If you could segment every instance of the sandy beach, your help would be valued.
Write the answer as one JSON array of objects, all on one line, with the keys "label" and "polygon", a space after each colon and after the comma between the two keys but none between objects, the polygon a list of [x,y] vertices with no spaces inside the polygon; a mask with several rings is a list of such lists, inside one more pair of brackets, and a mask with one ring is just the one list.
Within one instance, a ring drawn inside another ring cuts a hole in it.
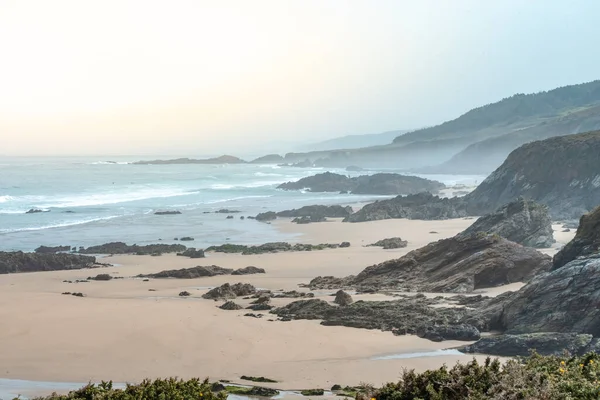
[{"label": "sandy beach", "polygon": [[[66,382],[81,382],[105,380],[132,382],[147,378],[172,376],[226,379],[238,382],[241,375],[266,376],[279,381],[277,388],[296,389],[319,387],[329,388],[332,384],[353,385],[365,382],[377,385],[397,379],[403,368],[427,369],[472,358],[460,355],[427,356],[393,359],[374,359],[386,355],[429,352],[459,345],[466,342],[434,342],[413,336],[395,336],[389,332],[319,325],[319,321],[277,322],[268,313],[261,319],[242,316],[247,310],[224,311],[217,308],[221,303],[199,298],[210,288],[223,283],[247,282],[264,289],[306,290],[297,286],[319,275],[344,276],[357,273],[370,265],[401,256],[430,242],[454,235],[471,225],[473,218],[439,221],[390,220],[351,224],[336,221],[298,226],[282,219],[273,223],[281,232],[297,234],[297,241],[305,243],[338,243],[347,240],[353,245],[349,248],[319,251],[255,255],[209,254],[204,260],[173,256],[115,256],[102,259],[117,266],[95,270],[82,270],[5,275],[0,276],[0,319],[3,323],[0,339],[0,378]],[[216,265],[230,269],[252,265],[266,269],[266,274],[243,276],[222,276],[189,280],[172,279],[143,281],[132,277],[138,274],[190,267],[198,265]],[[392,250],[364,246],[377,240],[398,235],[409,242],[408,248]],[[100,272],[125,278],[105,282],[67,283],[62,281],[82,279]],[[575,232],[562,233],[556,225],[558,244],[544,252],[552,255],[560,245],[571,239]],[[61,295],[65,291],[85,293],[85,298]],[[381,299],[384,295],[361,295],[354,299]],[[317,292],[317,296],[331,301],[330,292]],[[193,293],[189,298],[177,297],[182,289]],[[281,305],[293,300],[276,298],[272,304]],[[504,288],[489,291],[493,295],[500,293]]]}]

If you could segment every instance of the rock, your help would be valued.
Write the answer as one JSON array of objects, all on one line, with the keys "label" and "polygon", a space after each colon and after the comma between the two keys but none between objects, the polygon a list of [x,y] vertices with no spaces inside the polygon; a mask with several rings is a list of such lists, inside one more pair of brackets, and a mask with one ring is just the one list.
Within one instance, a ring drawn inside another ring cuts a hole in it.
[{"label": "rock", "polygon": [[67,270],[89,268],[96,266],[96,257],[60,253],[56,254],[48,253],[26,253],[18,251],[16,252],[0,252],[0,274],[27,272]]},{"label": "rock", "polygon": [[459,351],[467,353],[476,353],[507,357],[522,356],[528,356],[532,349],[542,355],[552,355],[559,356],[563,355],[565,350],[574,355],[582,355],[586,353],[588,348],[592,341],[592,335],[588,334],[545,332],[535,333],[513,335],[502,335],[487,337],[481,339],[475,343],[458,349]]},{"label": "rock", "polygon": [[263,311],[270,310],[274,307],[270,305],[265,303],[260,303],[258,304],[252,304],[245,308],[255,311]]},{"label": "rock", "polygon": [[111,275],[107,274],[99,274],[94,277],[88,277],[88,280],[103,281],[108,281],[113,279],[113,277]]},{"label": "rock", "polygon": [[232,301],[227,301],[219,307],[220,309],[225,310],[239,310],[244,308]]},{"label": "rock", "polygon": [[575,219],[600,204],[600,131],[591,132],[550,138],[526,144],[511,152],[502,165],[491,174],[472,192],[464,197],[473,213],[481,215],[489,212],[521,196],[548,206],[553,219]]},{"label": "rock", "polygon": [[252,266],[249,266],[244,268],[240,268],[232,272],[232,275],[240,275],[259,274],[264,274],[265,270],[262,268],[260,268]]},{"label": "rock", "polygon": [[321,289],[329,290],[334,289],[344,288],[348,288],[352,287],[353,281],[355,278],[355,276],[350,276],[343,278],[339,278],[331,276],[323,276],[325,277],[318,276],[310,281],[308,285],[305,285],[312,290]]},{"label": "rock", "polygon": [[218,246],[211,246],[206,249],[206,251],[210,251],[228,253],[242,253],[243,255],[258,254],[283,252],[294,251],[312,251],[328,249],[334,249],[342,246],[338,244],[324,244],[314,245],[297,243],[299,244],[292,245],[286,242],[270,242],[272,243],[267,243],[257,246],[250,246],[231,244],[226,244]]},{"label": "rock", "polygon": [[26,214],[40,213],[44,212],[48,212],[50,211],[46,211],[39,209],[28,209],[30,210],[26,211]]},{"label": "rock", "polygon": [[226,390],[225,386],[219,382],[213,382],[211,385],[211,392],[216,393],[218,393]]},{"label": "rock", "polygon": [[256,318],[261,318],[264,316],[261,314],[247,313],[245,314],[244,315],[244,316]]},{"label": "rock", "polygon": [[258,221],[264,222],[269,221],[275,220],[277,218],[277,214],[275,212],[269,211],[270,212],[260,213],[254,218]]},{"label": "rock", "polygon": [[324,390],[322,389],[310,389],[306,390],[302,390],[301,393],[304,396],[323,396],[324,394]]},{"label": "rock", "polygon": [[248,396],[269,397],[277,396],[279,393],[279,391],[275,389],[260,387],[252,387],[249,391],[245,393]]},{"label": "rock", "polygon": [[284,158],[280,155],[276,154],[268,154],[270,155],[262,156],[250,162],[253,164],[279,164],[284,162]]},{"label": "rock", "polygon": [[[427,331],[438,331],[458,340],[471,340],[476,329],[461,321],[469,315],[469,310],[462,308],[456,308],[430,307],[434,304],[437,304],[438,300],[415,296],[400,300],[384,301],[358,301],[343,307],[334,306],[320,299],[298,300],[287,305],[270,311],[283,319],[315,319],[322,320],[321,324],[328,326],[345,326],[349,327],[390,331],[397,335],[416,334],[418,330]],[[444,331],[444,326],[458,326],[454,329],[448,328]]]},{"label": "rock", "polygon": [[332,283],[342,285],[339,287],[354,287],[361,291],[365,288],[388,289],[403,291],[445,292],[466,293],[479,289],[499,286],[511,283],[527,281],[539,273],[549,270],[551,266],[550,257],[542,254],[533,249],[524,247],[495,235],[478,234],[466,236],[460,234],[452,238],[443,239],[411,252],[400,258],[388,261],[368,267],[356,276],[341,279],[313,280],[310,284],[310,288],[333,288]]},{"label": "rock", "polygon": [[437,192],[445,187],[442,183],[422,178],[389,173],[382,173],[351,178],[346,176],[329,172],[303,178],[296,182],[289,182],[279,185],[277,189],[290,190],[300,190],[307,189],[313,192],[337,192],[346,191],[358,194],[378,194],[382,195],[399,194],[414,194],[422,192]]},{"label": "rock", "polygon": [[231,215],[229,215],[225,218],[228,219],[232,219],[235,218]]},{"label": "rock", "polygon": [[342,306],[346,306],[352,304],[353,302],[352,296],[342,290],[339,290],[336,294],[335,296],[334,303],[339,305]]},{"label": "rock", "polygon": [[40,246],[34,250],[36,253],[55,254],[53,253],[63,252],[67,252],[71,250],[71,246],[55,246],[51,247],[45,246]]},{"label": "rock", "polygon": [[445,340],[454,340],[465,341],[480,340],[480,332],[476,327],[466,324],[457,324],[459,325],[443,326],[438,325],[419,327],[416,332],[417,336],[437,342]]},{"label": "rock", "polygon": [[341,243],[340,243],[339,247],[342,248],[347,248],[351,246],[350,242],[343,242]]},{"label": "rock", "polygon": [[600,253],[600,207],[597,207],[591,212],[582,216],[579,223],[575,237],[556,254],[553,259],[553,269],[559,268],[571,261],[577,258]]},{"label": "rock", "polygon": [[340,391],[342,390],[342,386],[338,384],[334,384],[331,388],[330,390],[333,391]]},{"label": "rock", "polygon": [[194,279],[202,277],[209,277],[221,275],[228,275],[232,273],[233,269],[224,268],[214,265],[210,266],[199,266],[175,270],[165,270],[154,274],[138,275],[138,277],[156,278],[154,279],[163,278],[190,279]]},{"label": "rock", "polygon": [[332,205],[311,205],[309,206],[305,206],[298,209],[286,210],[277,213],[277,216],[290,218],[297,217],[308,217],[316,219],[323,218],[342,218],[346,217],[352,213],[352,208],[348,206]]},{"label": "rock", "polygon": [[196,250],[195,248],[189,248],[184,251],[180,253],[177,253],[178,256],[182,256],[192,258],[205,258],[205,255],[204,250],[200,249]]},{"label": "rock", "polygon": [[236,210],[224,209],[220,209],[214,212],[216,213],[225,214],[230,214],[239,213],[242,211]]},{"label": "rock", "polygon": [[264,377],[258,377],[242,375],[240,378],[240,379],[254,382],[269,383],[277,383],[277,381],[275,380]]},{"label": "rock", "polygon": [[314,293],[306,292],[299,292],[295,290],[283,292],[276,293],[272,293],[272,297],[275,298],[310,298],[314,297]]},{"label": "rock", "polygon": [[252,284],[237,283],[231,286],[228,282],[218,287],[214,288],[201,296],[206,299],[212,299],[216,300],[221,299],[234,299],[238,296],[246,296],[252,294],[256,292],[256,288]]},{"label": "rock", "polygon": [[256,300],[251,303],[252,304],[262,304],[269,303],[271,298],[269,294],[263,295],[265,294],[261,294]]},{"label": "rock", "polygon": [[518,199],[503,206],[494,212],[480,218],[461,234],[468,235],[480,232],[493,234],[497,234],[509,240],[529,247],[542,248],[548,248],[555,242],[553,235],[552,223],[548,213],[548,207],[535,203],[534,201],[518,198]]},{"label": "rock", "polygon": [[391,249],[404,248],[407,246],[408,242],[404,240],[403,240],[399,237],[395,237],[393,238],[389,238],[380,240],[372,244],[371,244],[367,246],[376,247],[383,247],[383,249]]},{"label": "rock", "polygon": [[101,245],[88,247],[87,249],[80,248],[78,252],[82,254],[129,254],[144,255],[182,252],[186,250],[186,247],[182,245],[154,244],[141,246],[135,245],[128,245],[123,242],[112,242]]},{"label": "rock", "polygon": [[183,241],[192,241],[196,240],[192,237],[186,236],[184,237],[182,237],[178,240]]},{"label": "rock", "polygon": [[84,297],[86,296],[82,293],[80,292],[79,292],[72,293],[73,296],[78,297]]},{"label": "rock", "polygon": [[240,216],[240,220],[244,220],[246,218],[244,216]]},{"label": "rock", "polygon": [[428,193],[421,193],[417,194],[404,196],[398,196],[392,199],[378,201],[366,205],[355,213],[345,218],[343,222],[360,222],[399,218],[429,220],[440,220],[454,218],[463,218],[469,216],[468,205],[462,198],[441,198]]},{"label": "rock", "polygon": [[574,260],[551,272],[537,276],[531,282],[509,297],[504,304],[499,320],[500,329],[510,334],[544,332],[565,332],[585,333],[600,337],[600,310],[597,306],[600,302],[600,255],[594,255],[586,258]]},{"label": "rock", "polygon": [[327,221],[327,219],[323,217],[309,217],[303,216],[305,217],[298,217],[294,218],[291,222],[293,223],[302,224],[306,224],[318,222],[323,222]]},{"label": "rock", "polygon": [[569,229],[577,229],[579,225],[579,220],[570,220],[572,221],[567,221],[563,223],[562,228]]},{"label": "rock", "polygon": [[158,211],[153,214],[157,215],[177,215],[182,214],[181,212],[176,210],[171,210],[173,211]]},{"label": "rock", "polygon": [[567,233],[565,232],[569,232],[572,230],[568,228],[565,229],[564,229],[560,232]]},{"label": "rock", "polygon": [[183,291],[179,293],[179,296],[182,297],[187,297],[191,295],[192,294],[187,291]]}]

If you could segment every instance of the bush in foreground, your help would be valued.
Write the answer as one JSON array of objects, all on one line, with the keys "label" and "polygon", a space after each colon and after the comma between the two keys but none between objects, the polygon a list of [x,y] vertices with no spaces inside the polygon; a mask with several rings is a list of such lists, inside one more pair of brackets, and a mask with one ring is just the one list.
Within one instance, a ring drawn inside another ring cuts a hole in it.
[{"label": "bush in foreground", "polygon": [[445,366],[436,370],[429,370],[418,374],[413,371],[404,371],[399,382],[388,384],[367,396],[380,400],[439,400],[484,399],[510,400],[525,399],[547,400],[570,399],[600,399],[600,356],[594,353],[579,357],[561,356],[542,356],[535,353],[522,360],[509,360],[503,365],[497,360],[487,359],[483,365],[474,360],[465,364],[457,364],[449,369]]}]

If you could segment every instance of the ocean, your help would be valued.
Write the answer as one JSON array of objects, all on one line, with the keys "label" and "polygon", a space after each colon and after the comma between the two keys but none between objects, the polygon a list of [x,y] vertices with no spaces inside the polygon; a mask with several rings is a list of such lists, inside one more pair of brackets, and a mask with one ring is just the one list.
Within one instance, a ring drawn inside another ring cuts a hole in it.
[{"label": "ocean", "polygon": [[[41,245],[51,246],[66,245],[74,247],[95,245],[113,241],[123,241],[129,244],[176,243],[175,238],[186,236],[194,237],[196,241],[183,244],[201,248],[214,244],[231,243],[252,244],[283,240],[293,240],[293,236],[280,233],[271,225],[247,219],[241,220],[240,216],[252,216],[265,211],[278,211],[314,204],[355,204],[389,196],[358,195],[277,190],[276,186],[281,183],[328,171],[354,176],[379,172],[401,172],[388,169],[353,172],[332,168],[299,168],[270,165],[133,165],[141,157],[0,157],[0,251],[31,251]],[[419,175],[451,185],[460,184],[471,186],[483,180],[483,176]],[[213,213],[220,209],[238,210],[233,219],[226,219],[228,214]],[[155,215],[155,211],[170,211],[179,210],[179,215]],[[31,209],[44,210],[39,213],[25,213]],[[145,157],[151,160],[162,157]]]}]

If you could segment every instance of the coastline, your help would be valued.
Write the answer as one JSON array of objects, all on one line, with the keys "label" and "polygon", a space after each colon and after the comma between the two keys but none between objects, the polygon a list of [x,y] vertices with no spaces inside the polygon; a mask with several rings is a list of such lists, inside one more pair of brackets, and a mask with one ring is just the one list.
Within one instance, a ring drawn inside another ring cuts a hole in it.
[{"label": "coastline", "polygon": [[[468,343],[447,341],[438,343],[412,336],[395,336],[389,332],[320,325],[318,321],[271,322],[268,312],[262,319],[244,317],[245,310],[225,311],[217,308],[221,303],[199,298],[207,289],[223,283],[246,282],[265,289],[303,290],[297,286],[319,275],[345,276],[359,272],[367,266],[401,256],[430,242],[454,235],[469,226],[475,219],[460,219],[440,221],[390,220],[359,223],[342,223],[338,220],[299,226],[281,218],[271,224],[279,231],[296,234],[298,243],[328,243],[351,242],[351,248],[316,251],[254,255],[210,254],[204,259],[190,259],[173,255],[151,256],[113,256],[103,260],[120,266],[93,270],[78,270],[7,275],[0,276],[0,316],[7,326],[0,339],[0,364],[6,366],[1,378],[59,382],[82,382],[108,380],[119,382],[136,382],[146,378],[173,376],[225,379],[240,383],[240,375],[264,376],[280,381],[273,386],[292,390],[318,387],[329,388],[334,384],[355,385],[365,382],[377,385],[396,380],[402,368],[421,370],[471,359],[472,355],[445,354],[410,358],[374,359],[398,354],[432,352]],[[170,279],[144,281],[140,279],[120,279],[107,282],[63,283],[101,273],[124,277],[164,270],[213,264],[232,269],[253,265],[266,269],[266,275],[220,276],[188,280]],[[398,235],[409,242],[407,248],[391,250],[364,246],[377,240]],[[379,300],[390,297],[379,294],[354,296],[355,300]],[[61,296],[62,291],[84,292],[87,297]],[[274,299],[272,303],[278,307],[295,299]],[[192,298],[178,298],[180,290],[190,290]],[[558,234],[556,247],[572,236]],[[330,292],[317,292],[318,297],[331,301]],[[509,288],[489,289],[489,295],[496,295]],[[55,368],[57,360],[61,360],[61,369]]]}]

